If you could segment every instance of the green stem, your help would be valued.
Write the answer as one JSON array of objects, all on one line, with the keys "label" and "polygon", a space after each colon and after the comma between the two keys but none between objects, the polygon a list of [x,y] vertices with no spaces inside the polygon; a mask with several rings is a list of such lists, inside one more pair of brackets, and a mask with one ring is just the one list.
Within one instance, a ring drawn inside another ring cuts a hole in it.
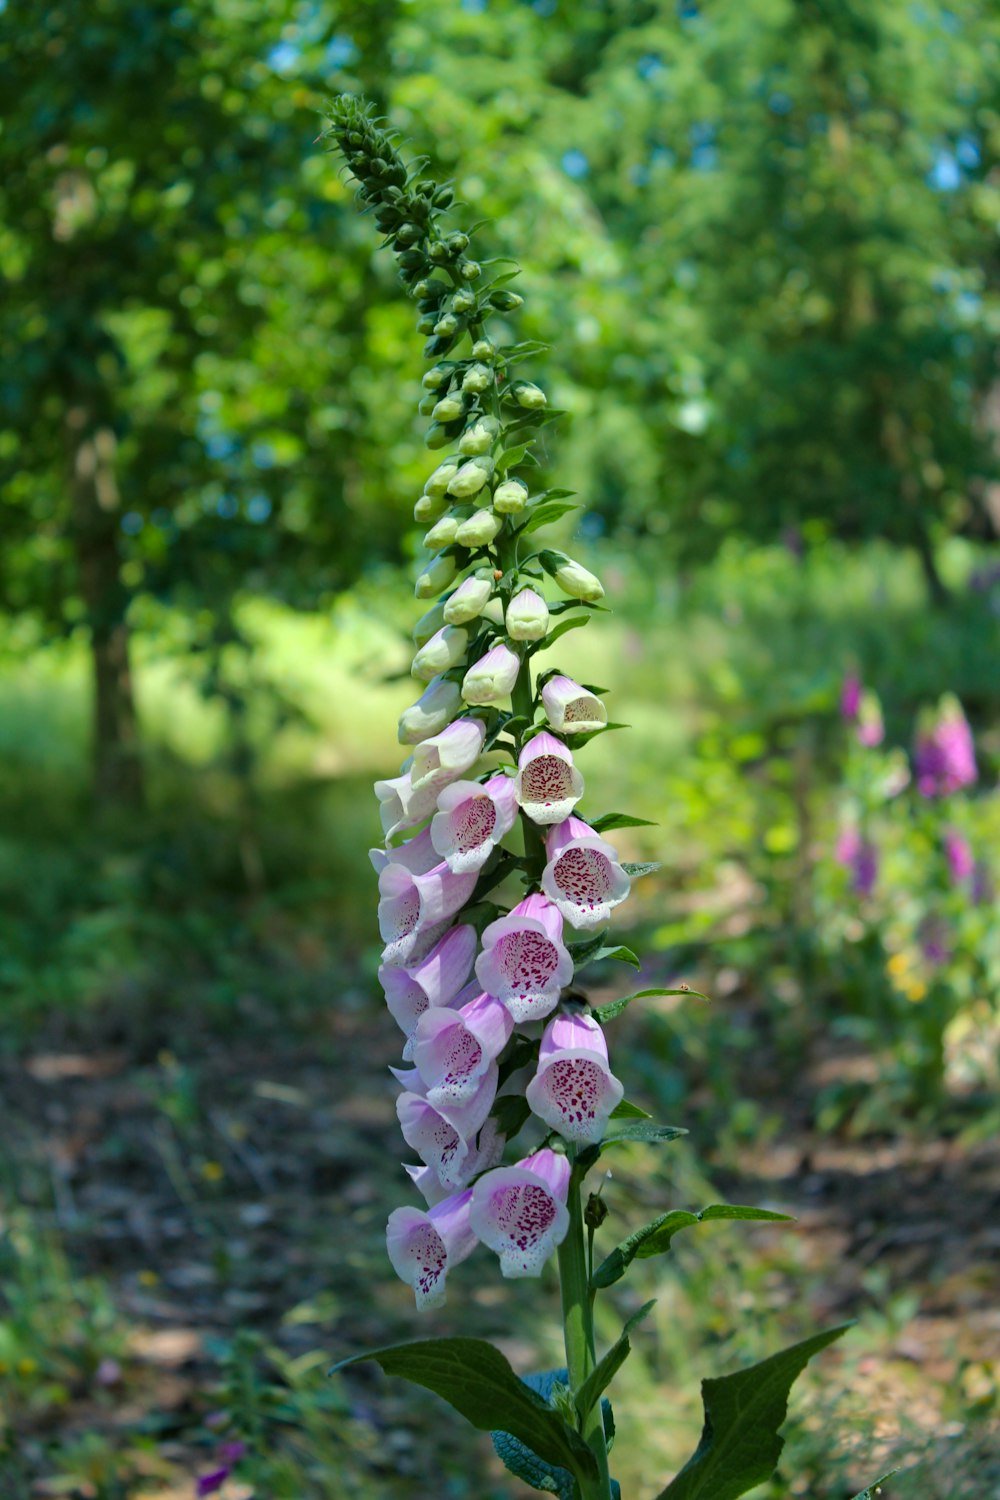
[{"label": "green stem", "polygon": [[[568,1201],[571,1224],[558,1252],[566,1356],[571,1390],[577,1391],[595,1366],[595,1355],[592,1306],[590,1297],[580,1180],[575,1168],[571,1180]],[[587,1415],[583,1425],[583,1435],[593,1451],[597,1461],[598,1477],[579,1479],[580,1500],[612,1500],[606,1442],[600,1400]]]}]

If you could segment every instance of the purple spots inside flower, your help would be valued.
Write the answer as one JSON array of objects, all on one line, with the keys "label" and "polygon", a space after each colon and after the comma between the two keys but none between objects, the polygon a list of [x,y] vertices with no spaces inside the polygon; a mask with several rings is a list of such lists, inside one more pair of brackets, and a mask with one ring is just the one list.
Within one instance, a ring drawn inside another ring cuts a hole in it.
[{"label": "purple spots inside flower", "polygon": [[493,803],[487,796],[468,799],[455,816],[453,827],[455,847],[463,853],[476,849],[492,836],[497,824],[497,812]]},{"label": "purple spots inside flower", "polygon": [[429,1222],[417,1227],[409,1236],[406,1247],[407,1256],[412,1261],[414,1269],[413,1283],[418,1300],[432,1296],[447,1269],[447,1249],[441,1237]]},{"label": "purple spots inside flower", "polygon": [[597,1062],[582,1058],[562,1058],[551,1063],[545,1070],[545,1085],[551,1102],[567,1126],[584,1125],[596,1119],[597,1108],[605,1088],[606,1074]]},{"label": "purple spots inside flower", "polygon": [[415,886],[394,902],[393,909],[394,925],[396,933],[399,937],[410,935],[415,929],[419,920],[420,908],[419,894]]},{"label": "purple spots inside flower", "polygon": [[530,762],[522,771],[522,802],[550,806],[574,796],[572,766],[562,759],[553,755],[540,755]]},{"label": "purple spots inside flower", "polygon": [[522,1000],[526,1000],[546,988],[558,965],[558,954],[554,944],[542,933],[524,929],[501,938],[494,949],[498,966],[506,981],[511,995]]},{"label": "purple spots inside flower", "polygon": [[545,1187],[522,1183],[504,1188],[493,1197],[492,1202],[494,1221],[498,1232],[507,1242],[508,1249],[520,1252],[525,1258],[523,1264],[528,1265],[533,1259],[532,1252],[556,1219],[556,1204]]},{"label": "purple spots inside flower", "polygon": [[604,903],[612,888],[610,863],[607,857],[598,850],[570,846],[557,860],[554,871],[555,883],[566,899],[585,909],[591,909]]}]

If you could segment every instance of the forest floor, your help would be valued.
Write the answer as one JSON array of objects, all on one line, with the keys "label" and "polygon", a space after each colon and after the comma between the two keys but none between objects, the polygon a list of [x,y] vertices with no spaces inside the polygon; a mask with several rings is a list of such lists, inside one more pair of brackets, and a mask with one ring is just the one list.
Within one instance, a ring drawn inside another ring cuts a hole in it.
[{"label": "forest floor", "polygon": [[[512,1492],[485,1439],[468,1435],[426,1392],[386,1382],[372,1365],[327,1382],[328,1362],[395,1339],[457,1330],[495,1338],[519,1369],[559,1364],[550,1282],[503,1284],[480,1254],[457,1272],[448,1305],[416,1325],[409,1291],[396,1282],[384,1258],[384,1217],[406,1197],[387,1061],[399,1043],[390,1019],[369,1005],[333,1004],[307,1028],[285,1026],[249,1001],[228,1029],[109,1010],[81,1032],[52,1023],[23,1056],[0,1061],[5,1253],[0,1286],[0,1383],[8,1432],[0,1456],[2,1500],[192,1500],[198,1476],[219,1469],[237,1438],[248,1450],[222,1488],[223,1500],[292,1496],[499,1498]],[[866,1067],[849,1049],[818,1041],[796,1071],[790,1091],[775,1098],[767,1051],[739,1058],[738,1095],[770,1113],[767,1137],[715,1150],[698,1170],[719,1199],[783,1208],[799,1221],[785,1230],[712,1226],[707,1272],[692,1284],[705,1309],[678,1319],[677,1257],[655,1274],[672,1277],[662,1359],[652,1355],[635,1377],[651,1382],[629,1424],[619,1415],[621,1449],[641,1435],[657,1462],[680,1462],[697,1438],[696,1377],[666,1432],[656,1429],[671,1372],[689,1356],[698,1373],[720,1373],[746,1348],[720,1324],[763,1317],[793,1337],[860,1315],[841,1355],[831,1354],[788,1450],[803,1467],[770,1493],[845,1497],[893,1459],[929,1454],[922,1481],[886,1495],[1000,1497],[1000,1445],[995,1424],[1000,1340],[1000,1158],[993,1144],[916,1134],[862,1140],[819,1134],[812,1123],[816,1087]],[[693,1175],[628,1156],[617,1183],[632,1220],[663,1207],[650,1188],[690,1207]],[[835,1386],[848,1422],[864,1412],[867,1431],[834,1455],[825,1417]],[[630,1497],[656,1492],[636,1457],[617,1470]],[[629,1047],[645,1047],[645,1020],[623,1022]],[[692,1118],[707,1083],[694,1079]]]}]

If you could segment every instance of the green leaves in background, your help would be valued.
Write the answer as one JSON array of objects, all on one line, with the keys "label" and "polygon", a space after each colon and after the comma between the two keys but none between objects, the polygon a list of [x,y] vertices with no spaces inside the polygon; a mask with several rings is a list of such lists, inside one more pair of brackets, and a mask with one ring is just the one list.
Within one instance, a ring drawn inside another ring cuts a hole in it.
[{"label": "green leaves in background", "polygon": [[686,986],[672,988],[654,987],[631,993],[618,999],[593,1008],[592,1014],[595,1019],[603,1024],[617,1017],[635,1000],[659,996],[685,995],[698,999],[708,1001],[709,997]]},{"label": "green leaves in background", "polygon": [[493,1432],[501,1422],[504,1430],[525,1444],[537,1457],[576,1475],[597,1473],[594,1457],[586,1443],[538,1393],[518,1377],[502,1354],[484,1340],[461,1337],[418,1341],[385,1347],[350,1357],[331,1367],[331,1374],[372,1359],[389,1375],[396,1375],[423,1386],[443,1398],[478,1430]]},{"label": "green leaves in background", "polygon": [[607,1256],[594,1272],[593,1285],[599,1288],[610,1286],[622,1277],[633,1260],[649,1258],[669,1251],[675,1233],[703,1222],[725,1221],[793,1222],[792,1216],[760,1208],[737,1205],[715,1204],[697,1213],[678,1209],[663,1214],[627,1237]]},{"label": "green leaves in background", "polygon": [[693,1456],[656,1500],[734,1500],[770,1477],[776,1466],[785,1441],[778,1435],[787,1413],[787,1401],[791,1386],[811,1358],[843,1335],[851,1324],[845,1324],[805,1340],[735,1374],[702,1381],[705,1422],[699,1446]]}]

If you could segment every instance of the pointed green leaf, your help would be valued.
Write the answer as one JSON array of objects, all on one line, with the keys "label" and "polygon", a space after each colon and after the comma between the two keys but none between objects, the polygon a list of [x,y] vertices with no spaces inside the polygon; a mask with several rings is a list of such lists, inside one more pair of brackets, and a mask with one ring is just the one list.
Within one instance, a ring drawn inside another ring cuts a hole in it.
[{"label": "pointed green leaf", "polygon": [[527,518],[518,529],[519,533],[527,533],[553,523],[575,509],[579,509],[580,505],[566,501],[553,501],[544,502],[529,512]]},{"label": "pointed green leaf", "polygon": [[622,862],[622,869],[633,879],[642,877],[647,874],[652,873],[661,868],[661,862],[656,861],[654,862],[639,863],[631,862]]},{"label": "pointed green leaf", "polygon": [[630,964],[637,970],[641,967],[641,962],[631,949],[623,945],[618,945],[611,947],[604,946],[604,937],[584,943],[570,945],[570,952],[574,959],[575,972],[579,973],[584,967],[592,963],[613,959],[617,959]]},{"label": "pointed green leaf", "polygon": [[668,1251],[673,1237],[678,1231],[705,1222],[717,1221],[794,1222],[792,1216],[768,1210],[740,1205],[714,1204],[697,1213],[678,1209],[664,1213],[627,1237],[611,1252],[594,1272],[592,1284],[596,1287],[607,1287],[620,1279],[634,1258],[648,1258]]},{"label": "pointed green leaf", "polygon": [[623,1012],[633,1000],[658,996],[684,995],[707,1001],[708,997],[685,986],[675,988],[654,987],[635,992],[595,1008],[591,1012],[594,1018],[603,1024],[615,1018]]},{"label": "pointed green leaf", "polygon": [[649,1113],[630,1101],[623,1099],[612,1111],[609,1118],[613,1120],[622,1119],[647,1119],[651,1118]]},{"label": "pointed green leaf", "polygon": [[[578,1492],[573,1475],[566,1469],[547,1463],[517,1438],[503,1431],[494,1431],[491,1436],[495,1450],[507,1469],[526,1484],[542,1492],[556,1495],[559,1500],[576,1500]],[[557,1383],[565,1385],[568,1380],[568,1371],[564,1369],[523,1377],[526,1384],[549,1403]],[[609,1452],[613,1447],[615,1424],[610,1401],[605,1398],[602,1402],[602,1411]],[[620,1500],[620,1489],[616,1481],[612,1480],[612,1500]]]},{"label": "pointed green leaf", "polygon": [[791,1386],[811,1358],[837,1339],[852,1325],[846,1324],[814,1336],[735,1374],[701,1382],[706,1421],[696,1453],[656,1500],[734,1500],[772,1476],[784,1443],[778,1432],[785,1419]]},{"label": "pointed green leaf", "polygon": [[631,1348],[629,1335],[636,1325],[644,1319],[655,1304],[655,1298],[643,1305],[624,1325],[621,1335],[600,1360],[575,1395],[576,1408],[582,1423],[629,1354]]},{"label": "pointed green leaf", "polygon": [[534,649],[536,651],[547,649],[551,646],[562,636],[570,631],[586,625],[590,622],[591,615],[583,614],[570,617],[562,621],[553,628],[544,639],[538,642]]},{"label": "pointed green leaf", "polygon": [[882,1495],[881,1487],[886,1481],[899,1472],[898,1467],[885,1474],[875,1481],[867,1488],[853,1497],[853,1500],[873,1500]]},{"label": "pointed green leaf", "polygon": [[621,1143],[638,1143],[670,1140],[688,1134],[685,1128],[651,1124],[641,1120],[635,1120],[614,1128],[600,1143],[602,1148]]},{"label": "pointed green leaf", "polygon": [[366,1352],[337,1363],[330,1374],[366,1360],[375,1360],[388,1375],[397,1375],[423,1386],[441,1396],[477,1429],[490,1432],[501,1422],[503,1429],[522,1441],[538,1456],[577,1475],[595,1475],[597,1462],[587,1444],[540,1395],[519,1379],[504,1356],[485,1340],[460,1337],[415,1341]]},{"label": "pointed green leaf", "polygon": [[501,453],[497,459],[495,468],[498,474],[503,473],[516,466],[522,462],[528,450],[528,445],[524,444],[512,447]]},{"label": "pointed green leaf", "polygon": [[600,833],[620,828],[647,826],[657,826],[653,821],[621,813],[608,813],[593,821],[591,825],[595,831]]}]

